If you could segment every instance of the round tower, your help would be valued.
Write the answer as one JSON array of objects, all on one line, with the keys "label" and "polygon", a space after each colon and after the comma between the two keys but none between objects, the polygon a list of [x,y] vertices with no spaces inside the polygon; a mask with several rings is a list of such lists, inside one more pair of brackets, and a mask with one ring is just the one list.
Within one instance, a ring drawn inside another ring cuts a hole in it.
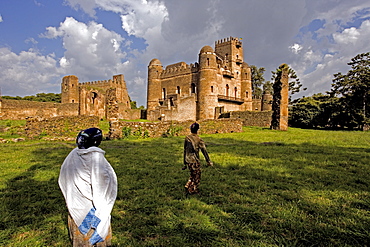
[{"label": "round tower", "polygon": [[161,97],[161,81],[160,76],[163,70],[163,68],[161,62],[157,59],[152,59],[148,67],[148,75],[147,96],[147,110],[148,112],[154,110],[159,104],[159,100]]},{"label": "round tower", "polygon": [[252,109],[252,90],[251,73],[251,69],[249,65],[245,62],[244,61],[242,65],[241,78],[241,97],[244,101],[243,106],[243,110],[246,111],[251,111]]},{"label": "round tower", "polygon": [[78,85],[79,87],[78,77],[73,75],[71,75],[63,77],[61,85],[61,103],[79,103],[79,94]]},{"label": "round tower", "polygon": [[199,56],[199,80],[197,84],[197,107],[196,111],[197,115],[197,120],[208,119],[214,119],[215,112],[215,108],[217,105],[216,83],[217,75],[217,68],[216,55],[212,47],[208,46],[204,46],[200,51]]}]

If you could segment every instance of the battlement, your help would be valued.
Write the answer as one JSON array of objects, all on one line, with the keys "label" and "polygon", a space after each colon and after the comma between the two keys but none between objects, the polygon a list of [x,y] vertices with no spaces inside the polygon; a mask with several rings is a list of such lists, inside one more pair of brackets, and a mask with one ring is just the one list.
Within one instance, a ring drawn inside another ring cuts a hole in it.
[{"label": "battlement", "polygon": [[230,37],[215,41],[215,46],[222,44],[231,42],[235,42],[237,46],[242,46],[242,41],[241,43],[240,38],[232,37],[230,35]]},{"label": "battlement", "polygon": [[186,74],[191,72],[191,66],[187,64],[184,62],[180,62],[174,64],[168,65],[162,73],[162,77],[168,77],[173,76]]},{"label": "battlement", "polygon": [[83,86],[85,85],[102,86],[109,86],[113,85],[122,84],[124,82],[123,75],[116,75],[114,76],[113,77],[113,81],[112,79],[106,80],[95,81],[87,82],[82,82],[78,84]]}]

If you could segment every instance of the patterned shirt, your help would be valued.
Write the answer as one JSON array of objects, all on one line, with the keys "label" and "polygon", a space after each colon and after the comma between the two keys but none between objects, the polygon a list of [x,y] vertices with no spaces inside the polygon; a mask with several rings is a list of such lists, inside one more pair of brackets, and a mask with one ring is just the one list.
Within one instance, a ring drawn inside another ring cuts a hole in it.
[{"label": "patterned shirt", "polygon": [[199,151],[200,149],[205,158],[207,163],[211,162],[210,158],[206,149],[206,146],[203,140],[196,134],[193,133],[187,136],[186,136],[184,144],[184,164],[199,163],[200,163]]}]

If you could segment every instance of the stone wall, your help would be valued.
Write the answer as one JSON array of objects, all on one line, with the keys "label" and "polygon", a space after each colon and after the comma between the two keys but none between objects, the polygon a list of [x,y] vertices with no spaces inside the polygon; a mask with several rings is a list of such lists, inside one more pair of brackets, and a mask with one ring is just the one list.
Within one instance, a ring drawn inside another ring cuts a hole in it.
[{"label": "stone wall", "polygon": [[78,104],[70,103],[65,104],[49,102],[39,102],[23,100],[19,100],[1,99],[0,119],[4,119],[19,120],[25,119],[28,117],[35,117],[35,116],[47,118],[59,116],[72,116],[79,115]]},{"label": "stone wall", "polygon": [[[122,138],[125,133],[129,132],[134,135],[145,136],[149,137],[172,136],[184,136],[190,134],[190,125],[195,121],[189,121],[179,122],[175,121],[161,122],[129,122],[116,120],[112,120],[110,123],[110,130],[108,136],[109,139],[118,139]],[[238,119],[221,119],[217,120],[206,120],[198,121],[200,127],[199,134],[229,133],[238,132],[242,132],[242,121]]]},{"label": "stone wall", "polygon": [[60,138],[71,137],[75,138],[81,130],[93,127],[99,127],[99,117],[95,116],[77,116],[67,117],[61,116],[63,117],[55,117],[47,119],[46,118],[34,117],[27,118],[26,127],[25,129],[27,138],[33,139],[37,138],[41,138],[44,136],[50,136],[54,138]]},{"label": "stone wall", "polygon": [[272,118],[272,111],[264,111],[260,112],[256,111],[236,111],[232,112],[227,112],[220,115],[220,118],[233,119],[238,119],[242,121],[244,127],[245,126],[253,126],[266,127],[270,127],[271,122]]}]

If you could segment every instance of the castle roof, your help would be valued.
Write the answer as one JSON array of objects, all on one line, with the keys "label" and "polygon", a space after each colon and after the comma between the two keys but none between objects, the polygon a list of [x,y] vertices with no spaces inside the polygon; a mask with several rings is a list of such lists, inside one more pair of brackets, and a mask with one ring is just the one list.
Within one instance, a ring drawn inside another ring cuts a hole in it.
[{"label": "castle roof", "polygon": [[208,52],[213,53],[214,52],[213,48],[209,46],[204,46],[200,51],[201,55],[203,53],[210,53]]},{"label": "castle roof", "polygon": [[160,61],[161,60],[156,59],[152,59],[149,64],[149,66],[162,66],[162,65]]}]

